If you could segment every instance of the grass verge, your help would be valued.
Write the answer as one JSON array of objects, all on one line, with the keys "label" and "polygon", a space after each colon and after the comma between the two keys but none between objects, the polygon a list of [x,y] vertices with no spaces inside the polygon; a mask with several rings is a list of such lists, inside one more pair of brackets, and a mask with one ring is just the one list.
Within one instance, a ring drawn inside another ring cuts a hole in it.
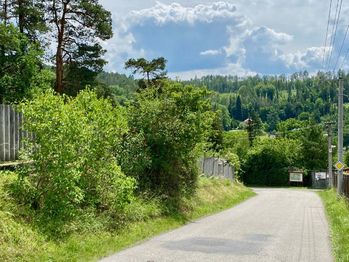
[{"label": "grass verge", "polygon": [[338,198],[336,192],[333,190],[328,190],[319,192],[324,204],[326,212],[330,225],[332,244],[333,249],[336,261],[340,262],[349,261],[349,206],[348,201],[343,198]]},{"label": "grass verge", "polygon": [[130,223],[121,230],[110,232],[102,230],[95,230],[94,232],[80,233],[73,233],[68,237],[60,241],[55,241],[49,240],[37,230],[28,224],[23,223],[11,216],[10,212],[2,212],[0,207],[0,215],[2,219],[0,226],[0,233],[10,226],[9,232],[5,232],[5,238],[0,238],[0,247],[5,247],[0,249],[0,261],[95,261],[102,257],[112,254],[136,243],[161,233],[181,226],[192,220],[218,212],[231,207],[241,202],[254,195],[252,191],[239,183],[232,183],[226,180],[200,178],[198,189],[196,195],[192,198],[183,200],[182,211],[167,216],[163,216]]}]

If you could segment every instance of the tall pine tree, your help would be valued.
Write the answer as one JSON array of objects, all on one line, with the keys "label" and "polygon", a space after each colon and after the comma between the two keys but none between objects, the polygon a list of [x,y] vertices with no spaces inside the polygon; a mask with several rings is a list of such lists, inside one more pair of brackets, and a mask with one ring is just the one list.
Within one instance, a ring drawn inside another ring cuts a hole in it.
[{"label": "tall pine tree", "polygon": [[235,106],[234,113],[233,115],[235,119],[242,121],[245,120],[242,118],[244,118],[243,114],[241,98],[240,99],[240,95],[239,95],[236,100]]},{"label": "tall pine tree", "polygon": [[48,0],[44,2],[44,6],[48,20],[50,24],[52,35],[56,42],[55,65],[56,63],[56,79],[55,90],[59,93],[65,93],[74,94],[84,87],[88,84],[94,81],[97,74],[101,72],[106,62],[102,57],[105,51],[98,42],[101,40],[106,40],[112,38],[112,26],[111,13],[103,8],[98,0]]}]

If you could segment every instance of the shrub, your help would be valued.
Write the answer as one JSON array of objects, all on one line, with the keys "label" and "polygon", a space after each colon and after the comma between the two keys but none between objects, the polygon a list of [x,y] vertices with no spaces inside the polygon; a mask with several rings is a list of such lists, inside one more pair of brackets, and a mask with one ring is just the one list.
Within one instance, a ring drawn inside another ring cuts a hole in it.
[{"label": "shrub", "polygon": [[[201,89],[169,81],[163,83],[160,88],[148,88],[137,94],[135,102],[129,106],[129,123],[131,130],[137,134],[143,134],[149,155],[150,159],[149,166],[144,166],[144,170],[140,174],[139,181],[141,188],[151,190],[168,197],[178,199],[183,195],[193,193],[195,188],[198,173],[196,161],[198,157],[198,153],[202,148],[212,124],[213,114],[210,110],[211,106],[207,98],[209,92],[205,89]],[[131,161],[130,165],[137,164]]]},{"label": "shrub", "polygon": [[248,152],[245,160],[242,166],[242,179],[245,183],[254,185],[275,186],[283,186],[288,184],[288,168],[295,165],[298,161],[297,160],[300,150],[299,142],[295,140],[281,139],[264,139],[258,143]]},{"label": "shrub", "polygon": [[223,156],[229,163],[231,165],[234,167],[235,173],[239,173],[241,169],[241,163],[238,155],[234,153],[229,151],[230,150],[226,150],[223,154]]},{"label": "shrub", "polygon": [[127,124],[124,109],[112,106],[108,100],[98,98],[91,90],[82,91],[75,99],[64,96],[58,96],[49,91],[36,95],[33,100],[25,102],[20,107],[24,114],[25,120],[25,130],[35,134],[35,139],[29,141],[25,154],[29,159],[33,160],[33,164],[22,170],[17,191],[31,199],[31,206],[42,211],[47,218],[53,218],[65,221],[77,215],[81,209],[92,207],[100,211],[108,209],[117,212],[122,209],[132,200],[135,183],[134,179],[125,176],[116,162],[116,152],[122,136],[127,132]]},{"label": "shrub", "polygon": [[223,144],[224,150],[229,150],[227,151],[232,152],[238,155],[240,159],[244,159],[248,151],[250,146],[248,137],[248,133],[246,131],[238,130],[240,131],[232,130],[234,131],[225,132],[224,135]]}]

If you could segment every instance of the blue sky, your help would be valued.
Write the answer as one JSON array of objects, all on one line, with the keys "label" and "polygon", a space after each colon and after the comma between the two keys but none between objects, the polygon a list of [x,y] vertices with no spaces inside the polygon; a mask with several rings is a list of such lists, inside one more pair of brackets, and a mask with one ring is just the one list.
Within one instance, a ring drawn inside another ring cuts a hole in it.
[{"label": "blue sky", "polygon": [[[185,79],[208,74],[235,75],[244,76],[254,74],[289,74],[297,71],[304,70],[315,72],[321,69],[325,50],[324,46],[329,6],[330,0],[227,0],[223,1],[195,0],[160,1],[128,0],[101,0],[102,5],[113,13],[114,37],[102,44],[108,51],[106,58],[109,62],[105,70],[125,73],[124,62],[129,58],[143,57],[150,59],[162,56],[168,60],[168,70],[171,76]],[[343,3],[341,18],[339,23],[331,69],[334,67],[349,19],[349,4]],[[349,41],[346,41],[342,52],[343,57],[349,45]],[[344,62],[344,69],[348,69],[348,63]],[[338,65],[345,59],[340,57]],[[334,8],[337,1],[333,0]]]}]

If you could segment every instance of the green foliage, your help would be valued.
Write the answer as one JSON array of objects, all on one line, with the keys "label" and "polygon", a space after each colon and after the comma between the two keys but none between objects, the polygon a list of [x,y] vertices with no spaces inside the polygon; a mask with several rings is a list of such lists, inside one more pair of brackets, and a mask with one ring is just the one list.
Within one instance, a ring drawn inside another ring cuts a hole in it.
[{"label": "green foliage", "polygon": [[123,74],[103,72],[98,75],[96,81],[100,84],[96,87],[98,95],[106,98],[107,97],[111,99],[116,102],[117,101],[124,103],[126,99],[132,98],[133,94],[137,91],[138,87],[137,81],[135,81],[133,77],[128,77]]},{"label": "green foliage", "polygon": [[319,193],[323,201],[326,212],[330,225],[332,246],[336,261],[349,261],[349,213],[349,207],[347,199],[343,198],[338,198],[336,192],[333,190],[319,192]]},{"label": "green foliage", "polygon": [[279,136],[286,138],[294,139],[298,139],[302,134],[304,129],[308,124],[310,122],[307,122],[299,120],[292,118],[289,119],[281,122],[277,125],[277,131]]},{"label": "green foliage", "polygon": [[302,163],[304,168],[310,171],[315,170],[326,170],[327,164],[327,143],[326,139],[323,134],[322,128],[319,126],[312,126],[303,130],[303,135],[300,140],[301,141],[302,159]]},{"label": "green foliage", "polygon": [[145,176],[144,171],[151,167],[151,154],[150,149],[146,141],[146,136],[142,132],[138,132],[133,130],[123,136],[123,138],[118,149],[117,159],[124,173],[137,179],[137,181],[142,180],[142,176]]},{"label": "green foliage", "polygon": [[218,152],[222,149],[223,143],[223,128],[221,119],[220,115],[220,111],[216,112],[214,112],[214,117],[211,128],[211,131],[208,138],[209,147],[209,151],[210,150],[214,152]]},{"label": "green foliage", "polygon": [[233,131],[225,132],[224,134],[223,143],[224,151],[228,151],[238,155],[240,159],[244,159],[248,151],[250,146],[249,145],[248,134],[246,131],[242,130],[235,130]]},{"label": "green foliage", "polygon": [[45,23],[43,5],[43,1],[39,0],[7,0],[1,2],[0,9],[0,24],[7,24],[12,23],[17,25],[20,32],[25,34],[30,40],[37,41],[41,38],[41,34],[45,33],[48,29]]},{"label": "green foliage", "polygon": [[[145,139],[151,161],[149,167],[144,169],[141,173],[140,184],[141,188],[148,188],[161,194],[179,199],[181,195],[185,194],[192,193],[195,187],[198,172],[196,165],[198,154],[204,143],[211,126],[213,117],[210,104],[206,98],[209,93],[204,89],[199,89],[192,86],[184,86],[179,83],[164,81],[160,89],[155,88],[148,88],[137,94],[135,102],[129,106],[129,122],[131,130],[137,134],[143,134]],[[135,164],[132,161],[130,165]]]},{"label": "green foliage", "polygon": [[193,197],[184,199],[181,204],[181,208],[175,213],[163,215],[160,200],[143,195],[133,201],[125,208],[123,217],[108,217],[116,223],[123,219],[123,227],[112,231],[99,226],[99,224],[104,224],[105,216],[93,216],[89,218],[90,214],[85,212],[84,217],[80,217],[79,221],[75,221],[75,227],[79,226],[83,229],[73,233],[69,236],[58,241],[52,241],[42,232],[37,230],[37,225],[31,213],[23,213],[23,204],[19,204],[11,198],[11,187],[18,177],[14,174],[0,172],[0,261],[48,261],[52,260],[67,261],[88,261],[98,259],[132,245],[142,240],[180,226],[194,219],[229,208],[241,202],[254,195],[252,191],[241,184],[219,179],[199,178],[197,191]]},{"label": "green foliage", "polygon": [[29,94],[33,84],[37,84],[38,80],[37,76],[40,72],[39,65],[42,53],[36,44],[30,43],[27,37],[20,33],[18,29],[12,24],[8,25],[0,24],[0,102],[5,103],[14,102],[22,99]]},{"label": "green foliage", "polygon": [[41,250],[44,243],[44,238],[37,233],[34,229],[27,226],[28,222],[18,219],[18,215],[22,213],[22,207],[16,204],[16,203],[12,197],[9,189],[13,183],[15,183],[17,177],[15,174],[7,172],[0,172],[0,248],[0,261],[19,261],[32,254],[36,253]]},{"label": "green foliage", "polygon": [[[292,74],[288,79],[284,76],[261,76],[257,75],[244,78],[239,78],[235,76],[205,76],[201,78],[197,78],[184,82],[198,86],[205,86],[218,93],[214,97],[213,101],[220,104],[228,109],[231,117],[238,121],[242,121],[249,117],[253,111],[260,117],[263,123],[267,127],[269,132],[273,132],[279,122],[292,118],[298,119],[302,121],[314,121],[318,123],[322,122],[325,118],[332,120],[335,114],[337,101],[336,96],[336,90],[337,84],[330,73],[324,73],[320,72],[316,75],[310,76],[306,71]],[[349,80],[349,73],[344,76],[344,84]],[[349,85],[345,85],[345,90],[349,89]],[[346,97],[345,102],[349,101]],[[238,126],[233,122],[234,126]]]},{"label": "green foliage", "polygon": [[237,154],[227,150],[228,151],[223,152],[223,158],[227,160],[229,163],[229,164],[233,166],[235,170],[235,173],[239,173],[241,169],[241,163],[238,155]]},{"label": "green foliage", "polygon": [[247,130],[250,146],[252,146],[256,138],[262,134],[262,122],[258,115],[254,112],[256,111],[252,111],[251,114],[250,118],[247,119],[245,123],[246,123],[245,129]]},{"label": "green foliage", "polygon": [[241,99],[240,95],[238,95],[236,101],[235,106],[236,107],[232,109],[232,113],[231,111],[233,117],[238,120],[242,121],[244,120],[244,116],[243,112]]},{"label": "green foliage", "polygon": [[139,74],[143,75],[144,79],[144,80],[139,82],[140,89],[141,88],[146,88],[152,85],[156,85],[158,81],[166,78],[166,76],[167,72],[165,71],[167,59],[160,57],[149,61],[147,61],[147,60],[143,58],[135,59],[129,59],[129,60],[125,62],[125,68],[128,69],[133,69],[133,74]]},{"label": "green foliage", "polygon": [[97,0],[90,1],[80,0],[66,2],[64,1],[46,0],[43,6],[45,13],[45,17],[49,23],[51,34],[57,43],[55,56],[56,82],[55,90],[59,93],[66,93],[71,95],[75,95],[88,84],[93,85],[95,79],[102,69],[106,62],[103,58],[105,51],[100,44],[101,40],[106,40],[112,38],[112,24],[111,13],[105,9]]},{"label": "green foliage", "polygon": [[28,101],[20,105],[25,117],[25,130],[35,134],[35,139],[28,141],[29,145],[26,154],[29,160],[33,160],[33,164],[22,170],[18,186],[19,190],[35,209],[42,211],[46,218],[64,221],[74,218],[81,210],[90,208],[102,211],[106,210],[117,213],[122,210],[132,200],[136,182],[131,178],[126,177],[116,163],[116,147],[120,142],[122,137],[127,131],[127,123],[124,109],[117,107],[112,107],[109,101],[102,99],[97,99],[96,94],[90,91],[81,92],[75,99],[57,96],[49,91],[37,95],[32,101]]},{"label": "green foliage", "polygon": [[276,130],[277,126],[280,121],[279,115],[277,111],[275,110],[271,110],[267,115],[267,123],[269,124],[268,129],[269,132],[272,132]]},{"label": "green foliage", "polygon": [[242,165],[242,179],[245,183],[254,185],[275,186],[283,186],[288,184],[288,168],[296,165],[300,149],[298,141],[285,139],[265,139],[260,141],[249,151]]},{"label": "green foliage", "polygon": [[95,86],[97,83],[96,78],[100,72],[102,72],[104,66],[107,62],[101,57],[105,54],[105,50],[98,44],[91,45],[81,44],[76,47],[78,49],[70,55],[72,61],[65,65],[64,69],[65,93],[72,96],[76,96],[80,90],[84,89],[87,86],[91,85]]}]

